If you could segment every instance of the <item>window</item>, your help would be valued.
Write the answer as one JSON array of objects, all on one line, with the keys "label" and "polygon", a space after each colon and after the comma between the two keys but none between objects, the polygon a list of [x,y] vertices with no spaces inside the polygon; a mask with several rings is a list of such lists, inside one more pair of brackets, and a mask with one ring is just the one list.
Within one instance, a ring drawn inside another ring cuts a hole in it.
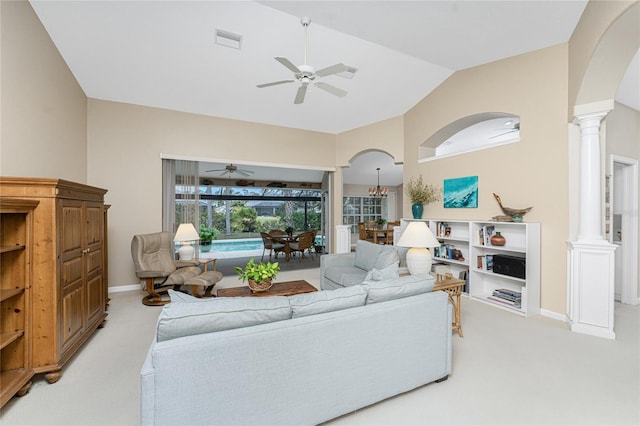
[{"label": "window", "polygon": [[383,217],[383,209],[386,199],[368,197],[348,196],[343,198],[343,224],[348,224],[353,225],[351,228],[351,234],[358,234],[357,222],[361,222],[374,221]]}]

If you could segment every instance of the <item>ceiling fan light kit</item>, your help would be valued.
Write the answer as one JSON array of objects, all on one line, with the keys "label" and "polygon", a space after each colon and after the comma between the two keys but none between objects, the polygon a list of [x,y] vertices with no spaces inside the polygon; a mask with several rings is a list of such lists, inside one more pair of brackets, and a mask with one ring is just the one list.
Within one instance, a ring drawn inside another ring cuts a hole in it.
[{"label": "ceiling fan light kit", "polygon": [[309,83],[337,97],[344,97],[348,92],[325,82],[315,81],[317,77],[324,77],[346,72],[351,69],[344,64],[339,63],[321,69],[316,71],[314,67],[307,64],[307,33],[311,20],[309,17],[301,17],[301,23],[305,32],[305,40],[304,65],[295,66],[291,61],[284,57],[275,57],[276,62],[277,61],[294,73],[295,80],[282,80],[268,83],[258,84],[257,88],[263,88],[283,84],[292,83],[297,81],[301,84],[294,99],[294,104],[300,104],[304,102]]}]

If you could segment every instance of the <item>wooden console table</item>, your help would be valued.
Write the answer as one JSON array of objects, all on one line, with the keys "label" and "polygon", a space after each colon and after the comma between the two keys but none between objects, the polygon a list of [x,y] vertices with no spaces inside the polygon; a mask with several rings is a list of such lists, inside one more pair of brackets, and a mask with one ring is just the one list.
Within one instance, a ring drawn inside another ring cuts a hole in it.
[{"label": "wooden console table", "polygon": [[460,321],[461,294],[466,281],[454,278],[450,273],[446,275],[439,275],[434,285],[433,291],[444,291],[448,294],[448,298],[454,309],[454,320],[452,324],[452,329],[457,331],[460,337],[463,337]]}]

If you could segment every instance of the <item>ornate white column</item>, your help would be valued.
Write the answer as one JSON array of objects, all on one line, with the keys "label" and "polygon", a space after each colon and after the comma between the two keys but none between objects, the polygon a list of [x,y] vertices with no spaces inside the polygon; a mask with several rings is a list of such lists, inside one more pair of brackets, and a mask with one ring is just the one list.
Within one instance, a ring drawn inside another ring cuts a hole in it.
[{"label": "ornate white column", "polygon": [[615,247],[603,238],[602,231],[601,169],[600,124],[602,120],[613,107],[593,111],[594,106],[604,106],[601,104],[576,107],[576,111],[587,110],[576,114],[574,121],[580,128],[579,234],[577,240],[568,243],[568,278],[567,313],[572,331],[606,338],[615,339],[614,326],[614,274],[615,266],[614,259]]}]

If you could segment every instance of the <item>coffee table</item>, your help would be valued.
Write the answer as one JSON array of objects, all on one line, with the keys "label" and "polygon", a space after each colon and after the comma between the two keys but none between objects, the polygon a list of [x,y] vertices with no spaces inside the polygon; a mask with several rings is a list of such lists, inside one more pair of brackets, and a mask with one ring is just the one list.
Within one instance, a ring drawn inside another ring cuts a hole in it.
[{"label": "coffee table", "polygon": [[273,286],[268,291],[256,293],[252,293],[248,286],[217,289],[217,297],[244,297],[248,296],[253,297],[288,296],[319,291],[312,285],[304,280],[297,280],[293,281],[279,282],[273,284]]}]

